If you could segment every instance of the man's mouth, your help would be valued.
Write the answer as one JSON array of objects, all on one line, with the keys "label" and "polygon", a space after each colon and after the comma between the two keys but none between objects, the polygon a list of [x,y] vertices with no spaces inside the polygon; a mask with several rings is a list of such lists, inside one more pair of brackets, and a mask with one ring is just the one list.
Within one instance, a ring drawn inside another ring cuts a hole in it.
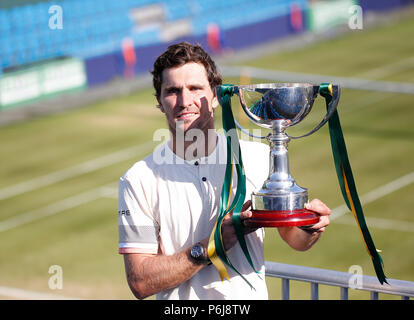
[{"label": "man's mouth", "polygon": [[194,112],[186,112],[182,113],[178,115],[177,115],[176,119],[179,120],[186,120],[194,118],[192,117],[198,116],[198,113]]}]

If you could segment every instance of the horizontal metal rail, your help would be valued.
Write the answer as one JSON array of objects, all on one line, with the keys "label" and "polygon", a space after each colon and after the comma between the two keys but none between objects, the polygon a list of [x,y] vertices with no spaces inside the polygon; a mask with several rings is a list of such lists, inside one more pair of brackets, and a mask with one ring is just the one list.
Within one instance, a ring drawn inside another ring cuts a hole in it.
[{"label": "horizontal metal rail", "polygon": [[[266,261],[265,264],[266,272],[266,276],[282,278],[282,299],[287,300],[290,296],[290,280],[306,282],[310,283],[310,299],[319,299],[319,284],[323,285],[340,287],[340,299],[347,300],[349,288],[371,292],[371,299],[375,300],[378,299],[378,294],[382,293],[400,296],[403,299],[409,299],[409,297],[414,297],[414,282],[394,279],[387,279],[388,284],[381,285],[376,277],[336,271],[330,270],[293,265]],[[355,281],[355,276],[359,277],[356,284]]]}]

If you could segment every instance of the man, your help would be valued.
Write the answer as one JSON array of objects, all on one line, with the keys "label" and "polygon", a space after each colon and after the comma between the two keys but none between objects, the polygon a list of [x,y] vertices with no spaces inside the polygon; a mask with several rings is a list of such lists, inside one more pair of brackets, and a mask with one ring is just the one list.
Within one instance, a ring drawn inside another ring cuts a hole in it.
[{"label": "man", "polygon": [[[225,250],[231,262],[256,289],[252,290],[238,274],[229,269],[230,280],[221,281],[219,274],[208,258],[207,250],[209,237],[216,222],[226,163],[226,141],[224,136],[215,133],[213,111],[218,105],[215,88],[222,80],[210,56],[201,47],[183,43],[170,46],[154,63],[153,81],[160,110],[165,114],[171,139],[149,156],[135,164],[119,180],[119,252],[123,254],[128,284],[136,297],[140,299],[156,294],[158,299],[268,299],[264,275],[264,255],[263,251],[264,229],[244,228],[246,240],[255,268],[263,275],[258,276],[248,263],[238,243],[230,215],[224,220],[221,230]],[[260,143],[240,141],[246,177],[247,195],[260,188],[268,173],[268,146]],[[313,200],[307,207],[320,215],[320,222],[307,231],[294,227],[278,228],[280,236],[295,250],[307,250],[316,242],[329,223],[330,210],[320,200]],[[241,220],[251,217],[250,201],[246,201],[241,211]]]}]

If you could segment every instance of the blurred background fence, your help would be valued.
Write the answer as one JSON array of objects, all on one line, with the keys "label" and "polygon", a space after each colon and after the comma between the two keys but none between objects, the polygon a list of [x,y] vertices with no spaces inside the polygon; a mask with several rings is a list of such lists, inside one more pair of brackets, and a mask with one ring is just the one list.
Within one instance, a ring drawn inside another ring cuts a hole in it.
[{"label": "blurred background fence", "polygon": [[0,111],[13,108],[68,91],[81,91],[117,78],[128,78],[147,73],[152,67],[153,59],[165,49],[168,44],[182,40],[199,43],[212,54],[228,54],[237,50],[306,32],[327,32],[341,26],[347,26],[353,11],[349,11],[353,5],[359,5],[365,17],[373,12],[382,12],[400,8],[414,2],[410,0],[346,0],[324,1],[296,0],[238,0],[220,1],[187,0],[183,1],[131,0],[114,1],[108,0],[72,0],[50,1],[21,0],[17,1],[5,0],[0,3]]}]

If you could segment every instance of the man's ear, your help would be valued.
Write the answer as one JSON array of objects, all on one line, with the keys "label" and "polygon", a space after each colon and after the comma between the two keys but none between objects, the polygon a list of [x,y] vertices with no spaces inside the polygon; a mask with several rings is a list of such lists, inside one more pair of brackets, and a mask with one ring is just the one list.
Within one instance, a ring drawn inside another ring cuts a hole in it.
[{"label": "man's ear", "polygon": [[163,107],[158,98],[157,99],[158,104],[157,107],[162,111],[160,112],[165,113],[165,111]]},{"label": "man's ear", "polygon": [[212,102],[212,106],[214,110],[219,104],[218,99],[216,94],[213,98]]}]

